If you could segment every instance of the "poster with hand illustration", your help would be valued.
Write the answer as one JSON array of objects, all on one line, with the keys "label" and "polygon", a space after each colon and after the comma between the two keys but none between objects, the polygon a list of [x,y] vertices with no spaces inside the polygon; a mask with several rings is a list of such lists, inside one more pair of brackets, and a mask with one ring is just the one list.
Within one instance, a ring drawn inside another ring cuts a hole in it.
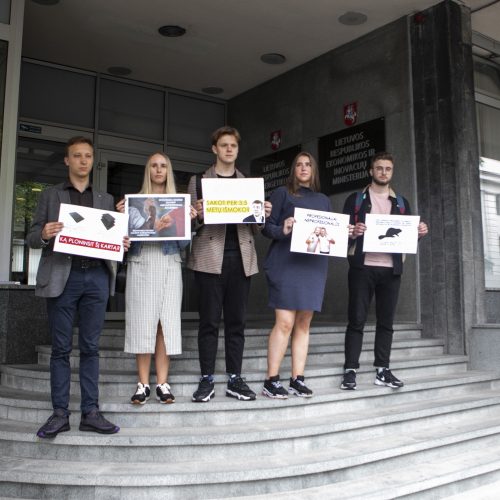
[{"label": "poster with hand illustration", "polygon": [[366,218],[365,223],[367,228],[364,234],[363,252],[367,252],[416,254],[418,242],[418,226],[420,222],[420,216],[370,214],[366,214]]},{"label": "poster with hand illustration", "polygon": [[349,215],[343,214],[298,208],[295,208],[294,213],[295,222],[293,228],[290,249],[293,252],[305,253],[312,255],[319,255],[343,257],[347,257]]},{"label": "poster with hand illustration", "polygon": [[191,240],[190,221],[190,196],[186,194],[134,194],[125,196],[125,212],[129,215],[128,232],[131,241]]}]

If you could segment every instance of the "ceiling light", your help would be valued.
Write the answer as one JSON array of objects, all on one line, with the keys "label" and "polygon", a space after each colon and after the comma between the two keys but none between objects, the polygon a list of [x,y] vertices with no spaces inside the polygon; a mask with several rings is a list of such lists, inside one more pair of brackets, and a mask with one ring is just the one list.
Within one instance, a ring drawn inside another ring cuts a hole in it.
[{"label": "ceiling light", "polygon": [[261,61],[267,64],[276,65],[282,64],[286,62],[286,58],[284,55],[276,53],[266,53],[268,54],[264,54],[260,57]]},{"label": "ceiling light", "polygon": [[224,92],[224,89],[220,87],[206,87],[201,89],[204,93],[212,95],[216,95],[220,94]]},{"label": "ceiling light", "polygon": [[180,26],[174,25],[164,25],[158,29],[158,31],[162,36],[169,37],[178,37],[182,36],[186,33],[186,29]]},{"label": "ceiling light", "polygon": [[37,4],[46,6],[58,4],[60,0],[32,0],[32,2]]},{"label": "ceiling light", "polygon": [[367,16],[361,13],[352,11],[348,11],[339,17],[338,21],[342,24],[351,26],[364,24],[367,20]]},{"label": "ceiling light", "polygon": [[125,76],[130,75],[132,72],[131,68],[118,66],[112,66],[114,67],[109,67],[107,71],[111,74],[115,76]]}]

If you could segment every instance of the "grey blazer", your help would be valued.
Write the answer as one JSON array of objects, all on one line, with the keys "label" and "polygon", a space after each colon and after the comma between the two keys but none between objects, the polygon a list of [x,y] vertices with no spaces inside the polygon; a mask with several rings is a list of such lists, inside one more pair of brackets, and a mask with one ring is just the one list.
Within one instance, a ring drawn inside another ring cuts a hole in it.
[{"label": "grey blazer", "polygon": [[[195,271],[216,274],[221,274],[224,251],[226,228],[226,224],[219,224],[205,225],[196,219],[194,221],[194,227],[196,234],[193,238],[191,252],[188,260],[187,267]],[[238,224],[237,229],[238,237],[244,270],[247,277],[252,275],[258,273],[257,259],[257,255],[254,244],[254,234],[258,232],[264,225],[252,224]],[[192,204],[197,200],[196,185],[196,176],[192,176],[188,186],[188,192],[191,196]],[[210,178],[218,178],[213,166],[203,174],[203,177]],[[245,176],[238,170],[236,170],[236,177],[241,178]]]},{"label": "grey blazer", "polygon": [[[60,203],[71,203],[70,196],[68,190],[63,189],[64,183],[62,183],[48,188],[41,193],[36,212],[26,239],[28,244],[32,248],[42,248],[42,254],[37,273],[35,295],[43,297],[57,297],[63,292],[71,270],[72,256],[68,254],[53,251],[54,239],[51,239],[48,244],[43,241],[41,236],[43,228],[47,222],[54,222],[58,220]],[[114,211],[114,201],[111,195],[93,190],[93,208]],[[113,296],[116,276],[116,262],[106,260],[105,263],[109,271],[110,292]]]}]

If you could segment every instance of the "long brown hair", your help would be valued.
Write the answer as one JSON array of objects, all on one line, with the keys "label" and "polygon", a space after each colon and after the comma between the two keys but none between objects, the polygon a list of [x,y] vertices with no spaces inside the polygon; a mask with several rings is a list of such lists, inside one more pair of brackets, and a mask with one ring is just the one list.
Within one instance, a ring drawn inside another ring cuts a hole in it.
[{"label": "long brown hair", "polygon": [[315,192],[320,192],[320,187],[319,172],[317,163],[313,155],[308,152],[303,151],[296,155],[292,163],[290,170],[290,174],[287,180],[286,185],[288,190],[290,194],[297,195],[300,186],[295,175],[295,168],[299,158],[302,156],[304,156],[308,158],[311,164],[312,170],[310,185],[310,189]]},{"label": "long brown hair", "polygon": [[170,158],[163,152],[156,152],[149,156],[145,167],[143,183],[139,194],[152,194],[151,171],[152,157],[159,155],[163,157],[167,166],[167,173],[166,182],[164,185],[164,194],[175,194],[176,192],[175,178],[174,177],[173,170]]}]

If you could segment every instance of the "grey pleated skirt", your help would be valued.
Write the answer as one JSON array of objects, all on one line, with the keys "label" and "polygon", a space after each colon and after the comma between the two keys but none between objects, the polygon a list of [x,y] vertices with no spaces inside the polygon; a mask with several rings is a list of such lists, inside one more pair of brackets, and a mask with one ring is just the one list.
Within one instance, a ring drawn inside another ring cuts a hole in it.
[{"label": "grey pleated skirt", "polygon": [[182,279],[180,254],[164,255],[161,248],[161,244],[156,242],[147,242],[142,245],[141,254],[130,259],[127,264],[126,307],[125,352],[134,353],[154,353],[155,347],[158,321],[162,326],[167,354],[171,355],[182,354],[181,327]]}]

